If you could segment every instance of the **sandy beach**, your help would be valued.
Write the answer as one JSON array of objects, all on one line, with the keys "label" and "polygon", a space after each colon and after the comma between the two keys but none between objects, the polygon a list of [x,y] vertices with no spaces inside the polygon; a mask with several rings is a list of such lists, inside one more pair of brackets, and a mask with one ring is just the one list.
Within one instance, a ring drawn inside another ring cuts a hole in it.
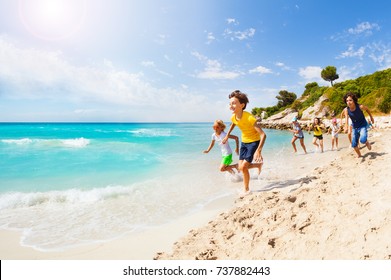
[{"label": "sandy beach", "polygon": [[370,141],[373,145],[372,150],[362,149],[363,158],[357,158],[351,147],[330,163],[323,166],[320,162],[309,174],[303,174],[302,178],[288,188],[254,193],[236,201],[236,207],[220,216],[202,228],[192,230],[189,234],[175,243],[171,253],[161,252],[156,255],[156,259],[196,259],[200,260],[229,259],[310,260],[332,259],[337,260],[391,259],[391,241],[389,237],[391,230],[391,195],[388,175],[391,171],[391,149],[388,141],[391,136],[391,130],[375,130],[370,133]]},{"label": "sandy beach", "polygon": [[33,248],[20,245],[21,235],[18,231],[0,230],[0,259],[5,260],[151,260],[158,250],[170,250],[173,243],[181,237],[185,235],[194,227],[201,227],[209,220],[215,217],[224,209],[234,205],[234,197],[226,197],[220,199],[209,205],[203,211],[181,218],[174,222],[158,227],[126,235],[121,238],[106,242],[102,242],[68,249],[61,251],[40,251]]},{"label": "sandy beach", "polygon": [[[299,170],[300,176],[281,182],[274,182],[265,189],[258,189],[256,181],[251,183],[253,193],[243,198],[236,197],[226,197],[210,204],[201,211],[160,227],[124,236],[118,239],[54,252],[44,252],[20,245],[21,236],[19,232],[0,230],[0,259],[17,260],[42,260],[53,259],[66,260],[70,259],[113,260],[127,259],[133,260],[170,259],[194,260],[199,259],[217,259],[221,260],[236,259],[317,259],[391,259],[391,241],[388,236],[391,231],[391,194],[389,190],[388,174],[390,173],[391,151],[388,141],[391,136],[391,129],[378,129],[370,132],[370,140],[373,150],[362,149],[363,158],[356,158],[353,149],[348,147],[346,135],[341,135],[340,151],[330,151],[330,139],[326,136],[326,150],[323,154],[311,152],[307,155],[299,154],[291,168]],[[262,176],[273,177],[271,173],[265,170]],[[306,147],[310,151],[314,147]]]}]

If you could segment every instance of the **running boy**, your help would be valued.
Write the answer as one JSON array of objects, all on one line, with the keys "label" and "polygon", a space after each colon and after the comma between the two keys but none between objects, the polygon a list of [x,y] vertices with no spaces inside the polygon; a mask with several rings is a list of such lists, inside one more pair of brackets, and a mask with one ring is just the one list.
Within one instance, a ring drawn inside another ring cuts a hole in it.
[{"label": "running boy", "polygon": [[241,141],[242,140],[239,157],[239,169],[243,174],[243,178],[245,193],[246,194],[250,192],[249,187],[250,176],[249,171],[250,168],[258,168],[258,174],[260,174],[263,162],[263,158],[261,152],[267,136],[257,122],[257,119],[251,114],[245,110],[246,106],[249,101],[247,95],[237,90],[229,94],[230,104],[230,110],[234,113],[231,117],[232,123],[226,136],[223,141],[223,143],[227,142],[230,134],[235,127],[238,126],[242,133]]},{"label": "running boy", "polygon": [[[213,147],[216,141],[221,148],[222,158],[220,166],[220,171],[222,172],[227,171],[232,174],[234,174],[233,168],[238,170],[238,164],[231,165],[232,161],[232,151],[228,142],[223,145],[222,140],[228,135],[224,131],[226,126],[222,120],[216,120],[213,125],[214,132],[212,135],[212,139],[208,149],[203,152],[208,153]],[[239,144],[238,137],[234,135],[229,135],[229,139],[234,139],[236,143],[236,147],[235,151],[238,155],[239,151]]]},{"label": "running boy", "polygon": [[370,151],[371,149],[371,145],[368,140],[367,126],[367,122],[363,112],[367,112],[373,124],[374,122],[373,117],[368,107],[364,105],[358,103],[358,97],[353,93],[348,92],[344,97],[344,101],[347,105],[343,112],[345,119],[345,132],[348,131],[348,119],[350,118],[352,122],[352,140],[351,144],[355,151],[358,157],[361,157],[361,153],[358,144],[359,140],[362,144],[365,144]]}]

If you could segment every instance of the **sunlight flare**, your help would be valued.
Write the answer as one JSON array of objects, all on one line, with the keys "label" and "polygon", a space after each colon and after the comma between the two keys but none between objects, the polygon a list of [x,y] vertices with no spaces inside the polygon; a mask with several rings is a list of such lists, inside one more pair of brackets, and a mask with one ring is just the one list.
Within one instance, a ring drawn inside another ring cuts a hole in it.
[{"label": "sunlight flare", "polygon": [[27,31],[36,37],[45,40],[49,40],[49,41],[66,39],[79,30],[85,20],[86,10],[86,0],[19,0],[19,17]]}]

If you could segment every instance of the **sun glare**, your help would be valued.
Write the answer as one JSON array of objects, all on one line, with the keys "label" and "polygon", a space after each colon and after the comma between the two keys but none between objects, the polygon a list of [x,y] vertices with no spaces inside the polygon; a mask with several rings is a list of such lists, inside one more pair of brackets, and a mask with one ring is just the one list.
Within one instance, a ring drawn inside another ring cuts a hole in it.
[{"label": "sun glare", "polygon": [[65,13],[61,12],[65,10],[64,1],[58,0],[39,0],[43,3],[39,5],[42,7],[42,15],[45,20],[53,22],[54,21],[58,20],[62,20],[64,19],[60,19],[64,16]]},{"label": "sun glare", "polygon": [[30,33],[39,38],[46,40],[61,40],[69,37],[80,29],[85,18],[86,10],[86,0],[19,0],[19,16],[24,26]]}]

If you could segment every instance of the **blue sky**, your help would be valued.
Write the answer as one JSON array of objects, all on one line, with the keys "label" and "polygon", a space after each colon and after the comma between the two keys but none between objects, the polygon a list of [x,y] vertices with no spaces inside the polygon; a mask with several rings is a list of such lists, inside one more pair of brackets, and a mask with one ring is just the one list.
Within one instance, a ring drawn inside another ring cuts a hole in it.
[{"label": "blue sky", "polygon": [[56,121],[173,122],[229,120],[228,94],[237,88],[248,94],[250,101],[248,108],[273,106],[277,103],[276,96],[281,89],[301,95],[307,82],[317,82],[321,85],[330,85],[320,78],[320,70],[329,65],[335,66],[340,77],[337,83],[391,67],[391,2],[382,0],[362,1],[264,0],[77,0],[0,0],[0,121]]}]

